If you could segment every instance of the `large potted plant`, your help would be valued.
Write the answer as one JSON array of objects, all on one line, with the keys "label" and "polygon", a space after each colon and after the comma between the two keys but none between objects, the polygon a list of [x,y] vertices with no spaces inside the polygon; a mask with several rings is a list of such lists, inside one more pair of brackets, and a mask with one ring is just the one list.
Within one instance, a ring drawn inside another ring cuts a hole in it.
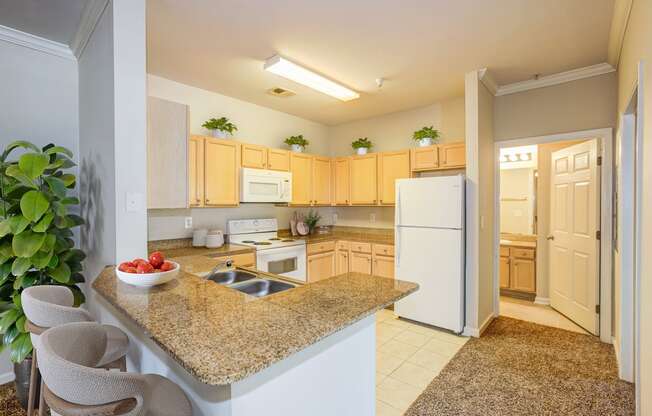
[{"label": "large potted plant", "polygon": [[291,136],[285,139],[284,143],[291,147],[292,152],[301,153],[305,150],[305,148],[309,143],[308,139],[307,141],[301,134],[296,136]]},{"label": "large potted plant", "polygon": [[436,131],[432,125],[428,127],[423,127],[422,129],[418,130],[413,133],[413,139],[418,142],[420,147],[426,147],[431,145],[437,142],[439,137],[439,133],[437,129]]},{"label": "large potted plant", "polygon": [[[72,152],[64,147],[49,144],[41,149],[29,142],[17,141],[8,145],[0,156],[0,335],[0,350],[8,347],[16,376],[17,396],[22,404],[26,404],[31,362],[32,342],[25,326],[26,318],[22,310],[20,294],[26,288],[36,285],[65,285],[73,292],[76,307],[84,302],[84,295],[76,284],[84,282],[82,263],[85,257],[84,252],[76,248],[71,229],[85,223],[76,213],[79,199],[68,194],[76,187],[76,176],[66,171],[75,165],[72,161]],[[23,151],[13,159],[9,159],[18,150]]]},{"label": "large potted plant", "polygon": [[222,117],[218,119],[212,118],[206,121],[202,126],[212,132],[213,137],[225,139],[228,135],[232,135],[234,131],[238,130],[237,126],[229,121],[227,117]]}]

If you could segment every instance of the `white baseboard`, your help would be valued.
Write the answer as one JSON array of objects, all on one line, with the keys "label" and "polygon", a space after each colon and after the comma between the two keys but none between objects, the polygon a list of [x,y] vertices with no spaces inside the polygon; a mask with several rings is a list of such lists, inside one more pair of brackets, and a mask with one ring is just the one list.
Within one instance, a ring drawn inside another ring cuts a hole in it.
[{"label": "white baseboard", "polygon": [[0,374],[0,385],[8,383],[13,382],[15,378],[15,374],[12,372],[6,372],[8,373]]},{"label": "white baseboard", "polygon": [[550,298],[536,296],[534,302],[536,304],[546,305],[550,305]]},{"label": "white baseboard", "polygon": [[465,336],[474,337],[479,338],[489,326],[496,316],[492,314],[485,320],[479,328],[465,326],[462,335]]}]

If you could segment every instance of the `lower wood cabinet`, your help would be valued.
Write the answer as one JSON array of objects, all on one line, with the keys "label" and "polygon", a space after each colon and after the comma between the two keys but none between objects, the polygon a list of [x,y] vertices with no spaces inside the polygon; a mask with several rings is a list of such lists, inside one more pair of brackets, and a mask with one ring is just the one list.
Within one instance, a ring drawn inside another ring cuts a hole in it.
[{"label": "lower wood cabinet", "polygon": [[336,275],[344,274],[349,272],[350,267],[349,258],[349,249],[344,250],[338,249],[336,252]]},{"label": "lower wood cabinet", "polygon": [[311,283],[334,276],[336,271],[335,251],[330,251],[326,252],[307,256],[308,263],[307,268],[307,281]]},{"label": "lower wood cabinet", "polygon": [[372,274],[372,255],[370,254],[355,252],[351,252],[350,257],[350,272],[362,273],[365,274]]},{"label": "lower wood cabinet", "polygon": [[536,250],[532,248],[513,247],[501,246],[499,267],[500,275],[500,288],[509,291],[514,291],[532,294],[536,293]]},{"label": "lower wood cabinet", "polygon": [[394,278],[394,257],[374,255],[373,257],[372,274],[376,276],[388,278]]}]

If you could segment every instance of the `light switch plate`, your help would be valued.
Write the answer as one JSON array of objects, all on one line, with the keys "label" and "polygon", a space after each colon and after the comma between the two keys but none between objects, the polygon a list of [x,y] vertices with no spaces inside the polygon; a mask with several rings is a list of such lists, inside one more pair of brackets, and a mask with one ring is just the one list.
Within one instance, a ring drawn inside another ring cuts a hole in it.
[{"label": "light switch plate", "polygon": [[371,223],[375,223],[376,221],[376,214],[374,213],[370,213],[369,220]]},{"label": "light switch plate", "polygon": [[193,225],[192,217],[185,217],[184,220],[184,225],[185,229],[190,229],[193,227],[192,223]]}]

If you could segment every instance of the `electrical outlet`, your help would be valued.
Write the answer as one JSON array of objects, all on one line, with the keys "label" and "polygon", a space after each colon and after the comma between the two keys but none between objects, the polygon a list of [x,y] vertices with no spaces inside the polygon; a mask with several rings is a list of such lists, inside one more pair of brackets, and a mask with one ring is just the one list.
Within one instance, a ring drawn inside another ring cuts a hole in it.
[{"label": "electrical outlet", "polygon": [[370,213],[369,220],[371,223],[375,223],[376,221],[376,214],[374,213]]},{"label": "electrical outlet", "polygon": [[185,229],[191,229],[193,226],[192,217],[185,217],[184,222]]}]

